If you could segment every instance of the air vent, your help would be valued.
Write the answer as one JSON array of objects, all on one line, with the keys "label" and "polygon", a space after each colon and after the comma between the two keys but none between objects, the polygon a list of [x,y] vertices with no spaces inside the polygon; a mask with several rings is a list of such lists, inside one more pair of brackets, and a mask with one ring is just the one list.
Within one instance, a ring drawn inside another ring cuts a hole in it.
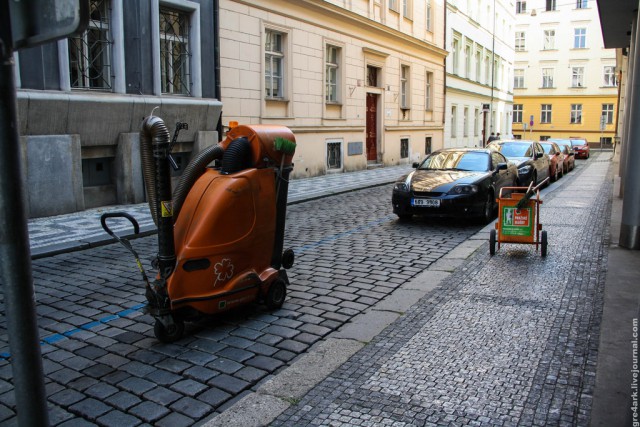
[{"label": "air vent", "polygon": [[531,16],[536,16],[537,14],[536,10],[534,9],[532,9],[531,12]]}]

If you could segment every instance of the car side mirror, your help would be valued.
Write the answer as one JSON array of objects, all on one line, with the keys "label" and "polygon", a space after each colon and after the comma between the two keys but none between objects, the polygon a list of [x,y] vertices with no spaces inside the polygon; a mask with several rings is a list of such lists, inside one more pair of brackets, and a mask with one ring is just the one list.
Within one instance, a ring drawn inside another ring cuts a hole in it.
[{"label": "car side mirror", "polygon": [[412,165],[413,168],[416,169],[419,167],[419,163],[418,162],[414,162]]},{"label": "car side mirror", "polygon": [[508,170],[508,164],[506,163],[499,163],[497,166],[497,171],[506,170]]},{"label": "car side mirror", "polygon": [[539,153],[539,152],[535,154],[535,159],[538,159],[543,157],[543,153]]}]

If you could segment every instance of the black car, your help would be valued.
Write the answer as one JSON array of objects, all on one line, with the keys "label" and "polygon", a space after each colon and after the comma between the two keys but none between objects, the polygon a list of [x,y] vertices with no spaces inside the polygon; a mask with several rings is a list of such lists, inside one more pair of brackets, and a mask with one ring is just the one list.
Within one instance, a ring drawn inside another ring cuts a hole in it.
[{"label": "black car", "polygon": [[400,178],[394,185],[392,199],[393,211],[401,219],[409,219],[414,215],[441,217],[479,217],[487,223],[494,217],[497,197],[501,188],[515,185],[517,178],[517,169],[501,154],[493,150],[478,148],[456,148],[439,150],[431,154],[420,163],[413,164],[416,170]]},{"label": "black car", "polygon": [[500,140],[490,143],[487,147],[498,151],[504,155],[509,161],[516,165],[518,172],[518,185],[527,186],[532,182],[536,185],[545,179],[550,176],[550,161],[549,156],[545,153],[543,148],[538,142],[527,140]]}]

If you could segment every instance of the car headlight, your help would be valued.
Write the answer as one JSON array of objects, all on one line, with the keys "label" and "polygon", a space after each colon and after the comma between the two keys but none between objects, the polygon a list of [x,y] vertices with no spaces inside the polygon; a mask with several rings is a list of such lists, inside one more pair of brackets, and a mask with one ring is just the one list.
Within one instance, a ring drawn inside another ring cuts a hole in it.
[{"label": "car headlight", "polygon": [[463,184],[459,184],[455,186],[446,194],[453,195],[467,195],[474,194],[478,192],[478,186],[476,185]]},{"label": "car headlight", "polygon": [[518,173],[521,174],[527,174],[532,171],[532,166],[530,165],[526,165],[519,168],[518,169]]},{"label": "car headlight", "polygon": [[409,192],[409,188],[407,184],[403,182],[404,183],[396,183],[394,186],[394,191],[405,192]]}]

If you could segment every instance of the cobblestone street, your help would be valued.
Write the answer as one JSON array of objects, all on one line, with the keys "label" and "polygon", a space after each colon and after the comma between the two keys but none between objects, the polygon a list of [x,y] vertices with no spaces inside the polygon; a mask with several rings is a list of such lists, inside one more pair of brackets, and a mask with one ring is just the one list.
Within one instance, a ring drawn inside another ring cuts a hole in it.
[{"label": "cobblestone street", "polygon": [[[153,319],[141,312],[145,300],[140,275],[130,254],[117,244],[33,260],[33,271],[51,424],[56,425],[87,425],[134,426],[144,424],[175,427],[191,425],[227,408],[249,391],[279,372],[313,345],[397,289],[479,230],[480,224],[463,225],[444,221],[431,224],[426,220],[404,225],[391,214],[391,185],[374,188],[293,205],[288,208],[286,246],[294,247],[297,262],[289,272],[292,285],[284,308],[273,313],[255,305],[220,318],[187,325],[187,337],[171,345],[159,344],[153,334]],[[4,315],[0,324],[0,423],[15,426],[13,386]],[[156,251],[156,235],[131,241],[144,260],[150,259]]]},{"label": "cobblestone street", "polygon": [[606,271],[612,184],[608,153],[602,153],[584,164],[584,168],[560,183],[562,187],[545,198],[541,210],[541,222],[549,234],[549,255],[544,259],[529,246],[505,245],[491,258],[487,243],[462,266],[332,374],[281,415],[272,425],[281,426],[326,425],[336,426],[511,425],[587,425],[591,411]]}]

